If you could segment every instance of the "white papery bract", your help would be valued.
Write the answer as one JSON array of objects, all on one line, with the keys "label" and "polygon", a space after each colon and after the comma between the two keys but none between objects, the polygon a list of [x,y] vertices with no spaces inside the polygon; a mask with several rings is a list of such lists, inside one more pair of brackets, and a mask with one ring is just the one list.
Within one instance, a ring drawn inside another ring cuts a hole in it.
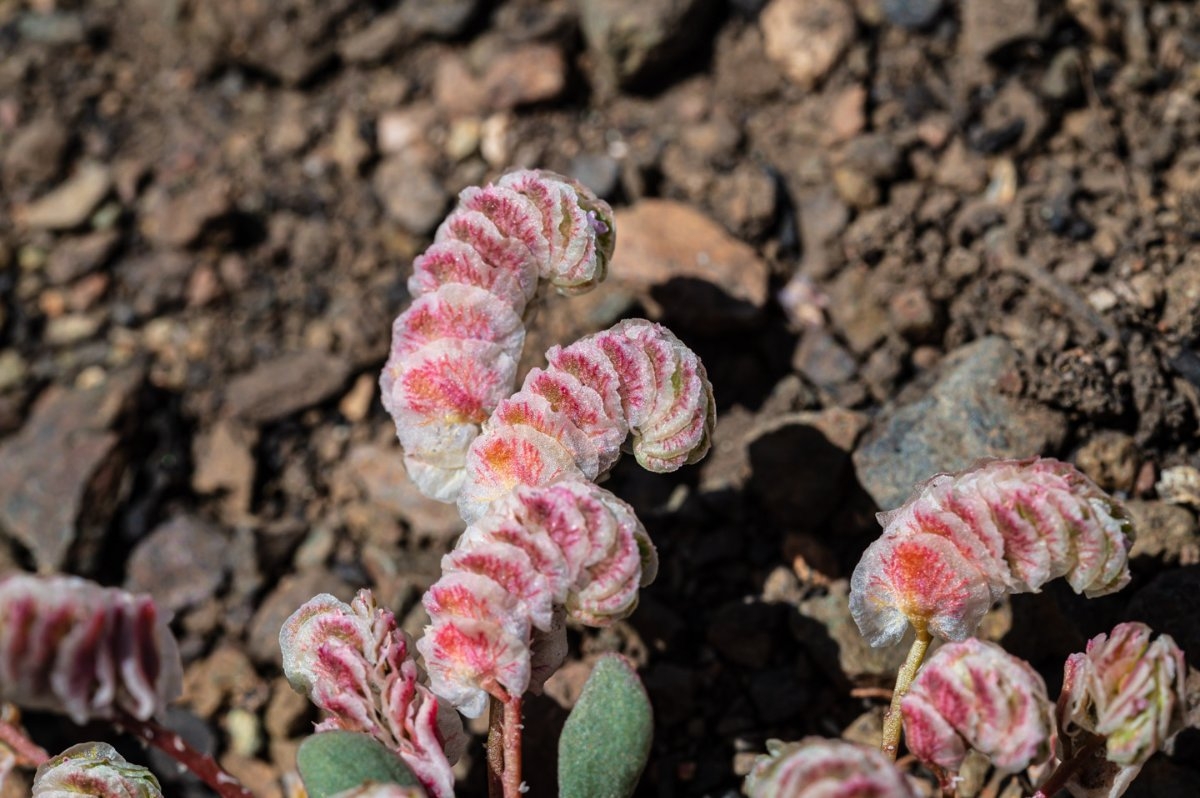
[{"label": "white papery bract", "polygon": [[1044,682],[1028,663],[1007,653],[996,644],[971,638],[943,646],[925,663],[901,704],[905,740],[910,751],[920,760],[950,771],[958,771],[970,747],[986,755],[997,769],[1013,774],[1049,759],[1053,732],[1053,713]]},{"label": "white papery bract", "polygon": [[0,698],[30,709],[62,712],[81,725],[93,718],[115,719],[123,712],[143,721],[158,713],[181,692],[181,665],[176,640],[150,597],[104,587],[79,577],[18,574],[0,579]]},{"label": "white papery bract", "polygon": [[451,766],[460,757],[466,742],[458,715],[439,701],[419,679],[418,667],[411,657],[409,639],[398,629],[392,612],[377,606],[371,591],[361,590],[350,605],[326,593],[313,597],[287,619],[280,632],[284,672],[292,686],[329,714],[317,727],[317,731],[340,729],[367,733],[397,752],[434,798],[453,798],[455,781]]},{"label": "white papery bract", "polygon": [[874,647],[898,642],[909,623],[945,639],[961,640],[973,633],[992,602],[1005,594],[1037,591],[1048,581],[1063,576],[1075,591],[1093,597],[1115,592],[1129,582],[1127,555],[1132,542],[1132,528],[1125,509],[1070,464],[1047,458],[1027,460],[992,460],[957,474],[941,474],[922,484],[902,507],[879,516],[884,534],[867,548],[851,579],[850,609],[862,633]]},{"label": "white papery bract", "polygon": [[[522,486],[492,505],[489,511],[465,531],[456,548],[442,560],[443,575],[423,599],[432,621],[417,645],[424,658],[432,689],[471,717],[477,717],[486,705],[488,695],[520,696],[528,690],[536,672],[550,673],[560,662],[538,663],[533,632],[550,637],[564,635],[559,612],[590,626],[603,626],[628,615],[636,605],[638,588],[652,581],[658,567],[654,549],[631,507],[591,482],[572,480],[541,487]],[[561,657],[562,647],[543,641],[540,648],[550,656]]]},{"label": "white papery bract", "polygon": [[38,767],[32,787],[31,798],[83,798],[89,796],[96,798],[162,798],[163,794],[156,778],[147,768],[129,763],[109,744],[92,742],[75,745]]},{"label": "white papery bract", "polygon": [[521,390],[500,403],[467,453],[466,477],[458,501],[460,513],[469,522],[483,516],[490,503],[507,495],[519,485],[547,485],[563,479],[593,480],[613,466],[627,437],[638,463],[652,472],[668,472],[701,459],[708,451],[715,419],[712,389],[699,358],[665,327],[641,319],[626,320],[564,348],[554,347],[547,354],[548,368],[531,370]]},{"label": "white papery bract", "polygon": [[511,393],[525,335],[522,319],[541,279],[565,294],[586,291],[604,278],[614,245],[611,209],[580,184],[552,173],[526,170],[509,174],[491,186],[464,189],[457,205],[438,230],[431,248],[415,259],[408,287],[416,301],[394,322],[391,353],[380,380],[384,406],[393,417],[411,478],[424,494],[452,503],[462,486],[466,451],[497,404]]},{"label": "white papery bract", "polygon": [[807,738],[797,743],[784,744],[777,740],[767,741],[768,754],[759,757],[745,781],[744,790],[748,798],[917,798],[901,770],[878,750],[843,741],[818,738]]}]

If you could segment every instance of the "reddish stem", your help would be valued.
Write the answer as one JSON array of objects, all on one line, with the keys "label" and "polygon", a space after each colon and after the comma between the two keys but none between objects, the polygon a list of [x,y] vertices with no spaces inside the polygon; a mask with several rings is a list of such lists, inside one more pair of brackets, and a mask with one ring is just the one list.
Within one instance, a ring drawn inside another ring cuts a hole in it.
[{"label": "reddish stem", "polygon": [[0,742],[9,747],[16,756],[16,763],[21,766],[32,767],[37,767],[49,760],[49,754],[29,738],[22,729],[7,719],[0,719]]},{"label": "reddish stem", "polygon": [[504,749],[503,740],[503,703],[498,699],[493,697],[489,702],[489,731],[487,741],[487,760],[488,794],[489,798],[502,798],[503,794]]},{"label": "reddish stem", "polygon": [[504,705],[503,740],[504,769],[503,778],[504,798],[519,798],[523,795],[522,784],[522,735],[521,698],[513,695]]},{"label": "reddish stem", "polygon": [[214,758],[195,749],[176,733],[165,728],[153,721],[143,721],[123,713],[115,719],[116,724],[134,734],[146,744],[151,745],[165,753],[191,772],[223,798],[254,798],[253,794],[236,779],[219,766]]},{"label": "reddish stem", "polygon": [[1095,756],[1105,741],[1103,737],[1095,737],[1082,746],[1074,755],[1060,764],[1050,776],[1036,792],[1033,798],[1051,798],[1063,789],[1073,775],[1086,764],[1087,760]]}]

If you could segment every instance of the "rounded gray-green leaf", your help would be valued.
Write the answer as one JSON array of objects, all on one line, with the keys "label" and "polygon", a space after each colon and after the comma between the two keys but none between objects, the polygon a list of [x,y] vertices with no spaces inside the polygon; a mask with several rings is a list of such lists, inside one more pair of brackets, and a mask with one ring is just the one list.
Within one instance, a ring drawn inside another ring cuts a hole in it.
[{"label": "rounded gray-green leaf", "polygon": [[623,657],[613,654],[602,657],[596,664],[564,726],[559,743],[559,798],[625,798],[632,795],[648,758],[653,730],[652,710],[645,690],[632,665]]},{"label": "rounded gray-green leaf", "polygon": [[297,767],[310,798],[329,798],[360,787],[370,782],[420,788],[420,783],[400,757],[374,738],[362,733],[345,731],[328,731],[311,736],[302,743],[297,753]]}]

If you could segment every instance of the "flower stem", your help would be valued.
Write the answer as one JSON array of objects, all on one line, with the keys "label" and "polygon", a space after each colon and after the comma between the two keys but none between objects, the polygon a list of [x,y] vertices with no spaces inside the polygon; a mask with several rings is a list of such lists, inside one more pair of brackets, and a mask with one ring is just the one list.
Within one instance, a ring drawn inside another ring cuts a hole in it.
[{"label": "flower stem", "polygon": [[504,787],[504,798],[522,798],[522,735],[521,698],[513,695],[504,705],[503,741],[504,767],[503,779]]},{"label": "flower stem", "polygon": [[132,733],[148,745],[152,745],[172,758],[210,787],[222,798],[254,798],[253,794],[236,779],[220,767],[214,758],[195,749],[178,734],[163,727],[151,720],[144,721],[122,713],[115,720],[116,725]]},{"label": "flower stem", "polygon": [[20,726],[19,714],[12,705],[7,705],[4,712],[0,716],[0,742],[9,747],[16,756],[16,764],[28,767],[37,767],[49,760],[49,755],[46,751],[31,740]]},{"label": "flower stem", "polygon": [[931,635],[923,628],[917,628],[915,638],[905,661],[898,673],[890,707],[885,715],[881,747],[882,752],[893,761],[896,759],[902,732],[902,717],[900,709],[901,702],[907,693],[917,673],[932,640]]},{"label": "flower stem", "polygon": [[1063,789],[1072,776],[1086,764],[1087,760],[1095,756],[1105,741],[1103,737],[1094,737],[1076,751],[1073,756],[1059,764],[1052,774],[1035,793],[1033,798],[1051,798]]}]

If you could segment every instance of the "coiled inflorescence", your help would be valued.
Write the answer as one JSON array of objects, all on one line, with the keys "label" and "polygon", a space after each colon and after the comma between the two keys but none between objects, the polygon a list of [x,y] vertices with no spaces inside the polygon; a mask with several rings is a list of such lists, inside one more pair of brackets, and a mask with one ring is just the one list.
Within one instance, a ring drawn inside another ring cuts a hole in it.
[{"label": "coiled inflorescence", "polygon": [[963,640],[975,630],[993,601],[1005,594],[1038,591],[1047,581],[1064,575],[1074,590],[1092,597],[1114,592],[1129,582],[1127,557],[1132,531],[1125,509],[1071,465],[1052,459],[990,461],[958,474],[941,474],[922,484],[904,506],[879,516],[885,532],[865,552],[851,579],[850,609],[861,631],[874,647],[898,642],[910,622],[924,632],[951,640]]},{"label": "coiled inflorescence", "polygon": [[365,732],[398,753],[433,798],[453,798],[455,780],[451,768],[466,745],[459,716],[443,705],[418,679],[418,669],[409,652],[410,644],[389,610],[377,606],[369,590],[361,590],[349,606],[329,594],[321,594],[308,601],[288,618],[279,633],[284,673],[295,689],[304,693],[329,716],[317,726],[317,731],[336,729]]},{"label": "coiled inflorescence", "polygon": [[460,513],[468,522],[481,517],[491,502],[503,497],[520,485],[547,485],[562,479],[594,480],[614,465],[628,436],[637,462],[652,472],[668,472],[701,459],[708,450],[715,418],[711,386],[700,359],[665,327],[636,318],[547,353],[548,368],[531,370],[520,391],[500,403],[467,454],[467,477],[458,501]]},{"label": "coiled inflorescence", "polygon": [[998,645],[972,638],[940,647],[921,670],[901,704],[905,737],[909,750],[922,761],[950,771],[958,771],[970,747],[986,755],[997,769],[1014,774],[1050,758],[1053,729],[1052,711],[1044,681],[1028,663],[1007,653]]},{"label": "coiled inflorescence", "polygon": [[488,695],[520,696],[529,688],[536,657],[531,636],[533,630],[552,635],[563,631],[554,614],[560,607],[579,622],[599,627],[630,614],[636,605],[638,588],[653,579],[657,569],[656,555],[646,533],[630,507],[605,490],[589,482],[567,481],[544,487],[519,487],[466,530],[455,549],[442,559],[443,575],[423,599],[432,621],[416,645],[424,658],[434,692],[452,702],[467,716],[477,717],[486,705]]},{"label": "coiled inflorescence", "polygon": [[484,188],[470,187],[460,194],[457,207],[440,226],[430,249],[415,259],[408,289],[416,301],[394,322],[391,354],[381,376],[382,402],[395,420],[410,476],[425,495],[452,502],[461,488],[466,451],[497,404],[511,392],[525,335],[522,318],[542,279],[566,294],[587,291],[604,278],[615,242],[610,207],[578,183],[547,172],[520,170]]},{"label": "coiled inflorescence", "polygon": [[784,744],[777,740],[767,741],[768,754],[758,758],[744,785],[744,791],[749,798],[915,798],[916,794],[901,771],[878,750],[839,740],[808,738],[797,743]]},{"label": "coiled inflorescence", "polygon": [[1134,769],[1129,778],[1184,725],[1186,668],[1183,652],[1169,635],[1161,635],[1152,641],[1152,630],[1142,623],[1121,623],[1108,635],[1102,634],[1088,641],[1086,652],[1070,655],[1064,670],[1064,684],[1057,708],[1057,717],[1063,743],[1069,753],[1077,739],[1093,735],[1105,738],[1106,759],[1116,765]]},{"label": "coiled inflorescence", "polygon": [[113,719],[124,713],[144,721],[157,713],[181,691],[181,665],[176,641],[149,596],[132,594],[116,588],[105,588],[78,577],[17,574],[0,580],[0,698],[30,709],[62,712],[81,725],[92,718]]}]

